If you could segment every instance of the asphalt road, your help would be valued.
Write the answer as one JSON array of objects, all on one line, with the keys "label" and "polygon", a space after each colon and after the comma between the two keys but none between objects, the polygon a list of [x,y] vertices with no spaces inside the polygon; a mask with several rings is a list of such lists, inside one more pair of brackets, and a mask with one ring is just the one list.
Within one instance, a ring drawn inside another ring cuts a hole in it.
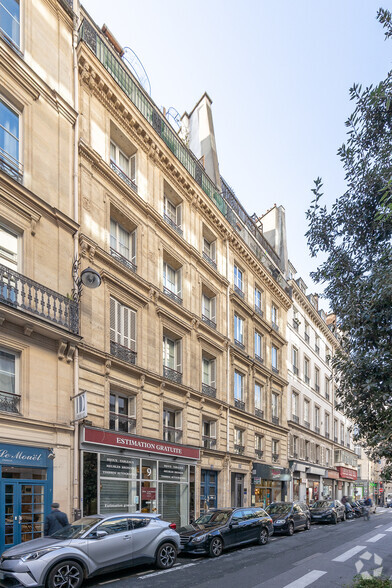
[{"label": "asphalt road", "polygon": [[334,525],[312,525],[311,530],[296,532],[293,537],[273,536],[266,546],[251,545],[231,550],[215,560],[205,557],[179,556],[177,563],[171,570],[159,571],[143,566],[95,578],[86,582],[86,588],[98,587],[119,588],[175,588],[179,587],[218,588],[304,588],[308,586],[324,588],[349,586],[354,576],[358,573],[382,574],[388,577],[392,577],[392,509],[378,509],[377,515],[372,515],[369,522],[361,518]]}]

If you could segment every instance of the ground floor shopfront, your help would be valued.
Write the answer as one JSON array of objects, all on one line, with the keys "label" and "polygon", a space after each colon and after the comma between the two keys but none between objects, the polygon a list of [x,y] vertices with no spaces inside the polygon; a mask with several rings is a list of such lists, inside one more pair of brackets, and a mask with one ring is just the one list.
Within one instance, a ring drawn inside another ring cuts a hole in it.
[{"label": "ground floor shopfront", "polygon": [[290,471],[286,468],[257,463],[254,463],[252,473],[252,506],[256,506],[264,508],[273,502],[287,500],[288,496],[288,485],[291,478]]},{"label": "ground floor shopfront", "polygon": [[22,542],[41,537],[43,533],[45,516],[50,512],[50,506],[53,500],[53,453],[50,449],[27,445],[0,443],[0,553],[5,549]]},{"label": "ground floor shopfront", "polygon": [[309,504],[332,495],[332,489],[329,485],[326,469],[305,463],[290,461],[290,470],[292,473],[291,485],[289,494],[293,500],[303,501]]}]

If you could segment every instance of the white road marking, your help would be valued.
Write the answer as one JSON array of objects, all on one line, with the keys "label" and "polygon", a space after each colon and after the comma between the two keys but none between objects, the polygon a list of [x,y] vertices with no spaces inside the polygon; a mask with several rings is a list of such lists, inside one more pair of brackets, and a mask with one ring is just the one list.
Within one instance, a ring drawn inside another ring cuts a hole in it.
[{"label": "white road marking", "polygon": [[386,529],[387,532],[392,532],[392,527],[388,527],[390,528]]},{"label": "white road marking", "polygon": [[328,572],[324,572],[326,571],[313,570],[295,581],[285,586],[284,588],[304,588],[308,586],[313,583]]},{"label": "white road marking", "polygon": [[142,576],[137,579],[141,580],[168,573],[180,570],[196,565],[195,563],[188,563],[190,564],[181,565],[177,567],[173,567],[173,568],[167,570],[163,570],[158,572],[154,572],[148,575]]},{"label": "white road marking", "polygon": [[366,541],[367,542],[372,542],[372,543],[376,542],[386,536],[384,535],[386,534],[378,534],[371,538]]},{"label": "white road marking", "polygon": [[383,525],[378,525],[376,526],[375,527],[375,528],[379,528]]},{"label": "white road marking", "polygon": [[114,582],[119,581],[119,578],[115,579],[114,579],[102,582],[97,585],[104,585],[109,584]]},{"label": "white road marking", "polygon": [[337,557],[332,560],[333,561],[340,562],[344,562],[346,561],[364,549],[365,549],[365,546],[356,546]]}]

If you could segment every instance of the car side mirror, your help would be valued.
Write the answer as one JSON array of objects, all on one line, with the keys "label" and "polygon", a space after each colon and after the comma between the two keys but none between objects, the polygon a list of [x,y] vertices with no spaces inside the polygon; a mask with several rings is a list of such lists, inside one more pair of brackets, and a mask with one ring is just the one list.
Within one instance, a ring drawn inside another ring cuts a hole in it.
[{"label": "car side mirror", "polygon": [[232,521],[230,524],[230,528],[237,527],[239,526],[239,522],[237,521]]},{"label": "car side mirror", "polygon": [[88,538],[95,539],[101,539],[109,534],[108,533],[108,532],[104,530],[98,530],[88,535]]}]

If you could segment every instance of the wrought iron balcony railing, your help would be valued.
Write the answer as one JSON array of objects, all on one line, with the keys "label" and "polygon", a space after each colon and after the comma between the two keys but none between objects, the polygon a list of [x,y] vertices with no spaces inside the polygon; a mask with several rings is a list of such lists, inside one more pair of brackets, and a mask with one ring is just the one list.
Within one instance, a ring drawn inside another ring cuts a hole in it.
[{"label": "wrought iron balcony railing", "polygon": [[204,383],[202,383],[202,393],[208,396],[215,398],[216,396],[216,388],[213,387]]},{"label": "wrought iron balcony railing", "polygon": [[274,322],[271,323],[273,329],[277,332],[279,332],[279,326]]},{"label": "wrought iron balcony railing", "polygon": [[209,264],[210,265],[216,270],[217,270],[217,265],[216,261],[214,261],[204,250],[203,252],[203,257]]},{"label": "wrought iron balcony railing", "polygon": [[305,340],[308,344],[310,340],[310,338],[309,334],[305,333]]},{"label": "wrought iron balcony railing", "polygon": [[305,374],[304,379],[305,383],[309,385],[310,384],[310,380],[309,376],[306,376]]},{"label": "wrought iron balcony railing", "polygon": [[135,182],[130,178],[128,176],[113,160],[110,160],[110,166],[115,172],[130,188],[136,192],[138,191],[138,188]]},{"label": "wrought iron balcony railing", "polygon": [[0,147],[0,169],[19,183],[22,183],[23,179],[23,165],[6,151]]},{"label": "wrought iron balcony railing", "polygon": [[203,443],[203,447],[206,449],[215,449],[217,443],[216,438],[209,437],[207,436],[203,436],[202,439]]},{"label": "wrought iron balcony railing", "polygon": [[165,366],[163,366],[163,377],[164,377],[169,380],[178,384],[182,384],[182,373],[175,370],[169,367]]},{"label": "wrought iron balcony railing", "polygon": [[216,322],[213,321],[207,317],[203,314],[202,315],[202,321],[211,327],[211,328],[216,329]]},{"label": "wrought iron balcony railing", "polygon": [[110,340],[110,353],[117,358],[130,364],[135,365],[136,361],[137,353],[129,348],[120,344],[120,343]]},{"label": "wrought iron balcony railing", "polygon": [[163,216],[164,219],[167,224],[172,228],[181,236],[183,236],[183,232],[182,228],[173,221],[167,213],[164,213]]},{"label": "wrought iron balcony railing", "polygon": [[315,390],[318,394],[320,391],[320,386],[317,384],[315,384]]},{"label": "wrought iron balcony railing", "polygon": [[245,410],[245,402],[239,399],[235,398],[235,399],[234,403],[236,408],[238,408],[242,410]]},{"label": "wrought iron balcony railing", "polygon": [[297,332],[299,327],[299,323],[298,319],[293,319],[293,320],[292,324],[294,329],[295,329]]},{"label": "wrought iron balcony railing", "polygon": [[121,254],[116,250],[114,248],[110,247],[110,255],[122,264],[133,272],[137,272],[137,266],[132,262]]},{"label": "wrought iron balcony railing", "polygon": [[255,454],[257,458],[261,459],[263,455],[263,450],[257,449],[255,449]]},{"label": "wrought iron balcony railing", "polygon": [[272,456],[272,460],[275,464],[276,463],[279,461],[279,454],[273,453]]},{"label": "wrought iron balcony railing", "polygon": [[325,436],[328,440],[330,437],[330,436],[329,432],[325,432]]},{"label": "wrought iron balcony railing", "polygon": [[255,409],[255,415],[259,418],[264,418],[264,413],[262,409],[256,408]]},{"label": "wrought iron balcony railing", "polygon": [[181,297],[180,297],[168,288],[165,286],[164,285],[163,290],[164,294],[176,302],[181,305],[183,304],[183,301]]},{"label": "wrought iron balcony railing", "polygon": [[293,365],[293,372],[296,376],[297,375],[299,374],[299,370],[297,366]]},{"label": "wrought iron balcony railing", "polygon": [[243,455],[245,450],[245,446],[237,444],[235,444],[234,447],[235,452],[238,454]]},{"label": "wrought iron balcony railing", "polygon": [[299,424],[299,417],[297,415],[293,414],[292,415],[292,421],[298,424]]},{"label": "wrought iron balcony railing", "polygon": [[256,361],[261,364],[265,363],[264,362],[264,359],[260,356],[256,354],[255,353],[255,357],[254,355]]},{"label": "wrought iron balcony railing", "polygon": [[109,428],[111,430],[128,433],[134,432],[136,427],[136,418],[118,414],[119,413],[110,412],[110,423]]},{"label": "wrought iron balcony railing", "polygon": [[334,442],[337,443],[338,443],[338,437],[336,436],[334,436]]},{"label": "wrought iron balcony railing", "polygon": [[170,442],[173,443],[178,443],[181,441],[182,435],[182,431],[183,430],[174,428],[175,427],[164,426],[163,430],[164,436],[164,441]]},{"label": "wrought iron balcony railing", "polygon": [[277,367],[273,366],[272,367],[272,372],[277,373],[275,374],[279,374],[279,369]]},{"label": "wrought iron balcony railing", "polygon": [[244,292],[236,285],[234,285],[234,291],[239,297],[240,295],[240,298],[244,299]]},{"label": "wrought iron balcony railing", "polygon": [[21,397],[20,395],[3,391],[0,391],[0,411],[14,413],[20,413],[20,403]]},{"label": "wrought iron balcony railing", "polygon": [[306,421],[304,421],[304,426],[309,429],[310,429],[310,422]]},{"label": "wrought iron balcony railing", "polygon": [[318,434],[320,434],[320,427],[316,426],[315,427],[315,432]]},{"label": "wrought iron balcony railing", "polygon": [[69,298],[58,293],[30,279],[23,275],[0,264],[0,303],[28,313],[67,329],[73,333],[78,335],[79,325],[79,307],[78,303]]},{"label": "wrought iron balcony railing", "polygon": [[272,415],[272,419],[271,419],[273,424],[278,425],[279,425],[279,417],[273,416]]},{"label": "wrought iron balcony railing", "polygon": [[261,317],[265,316],[264,315],[264,314],[260,306],[256,305],[254,307],[255,312]]},{"label": "wrought iron balcony railing", "polygon": [[243,350],[245,349],[245,345],[240,341],[236,339],[234,339],[234,341],[235,345]]}]

